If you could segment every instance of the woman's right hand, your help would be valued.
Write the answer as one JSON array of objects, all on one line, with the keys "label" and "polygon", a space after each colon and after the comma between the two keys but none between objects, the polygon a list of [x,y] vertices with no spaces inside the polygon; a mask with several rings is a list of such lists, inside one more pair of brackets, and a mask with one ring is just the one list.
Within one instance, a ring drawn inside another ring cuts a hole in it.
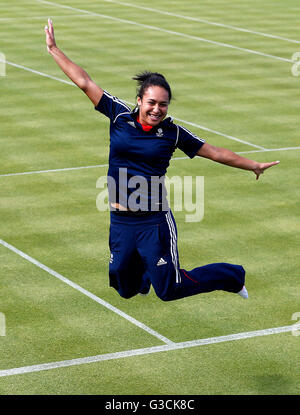
[{"label": "woman's right hand", "polygon": [[44,30],[46,35],[46,43],[48,52],[49,52],[61,69],[69,78],[72,82],[78,86],[89,98],[96,107],[103,95],[103,90],[98,85],[94,83],[86,72],[79,66],[70,60],[56,45],[52,20],[48,18],[48,26],[45,26]]},{"label": "woman's right hand", "polygon": [[57,46],[56,45],[54,34],[53,24],[51,19],[48,19],[48,26],[46,25],[44,30],[45,30],[46,35],[46,39],[47,49],[50,54],[52,48]]}]

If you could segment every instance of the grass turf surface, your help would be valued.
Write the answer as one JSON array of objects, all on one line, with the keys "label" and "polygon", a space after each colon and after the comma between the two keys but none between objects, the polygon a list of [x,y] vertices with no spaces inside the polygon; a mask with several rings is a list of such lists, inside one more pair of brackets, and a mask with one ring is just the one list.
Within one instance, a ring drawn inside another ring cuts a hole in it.
[{"label": "grass turf surface", "polygon": [[[205,216],[200,224],[185,223],[185,212],[175,212],[178,228],[181,266],[188,269],[207,263],[224,261],[243,264],[247,272],[248,302],[228,293],[216,292],[164,304],[152,293],[146,298],[121,299],[108,285],[108,214],[96,210],[96,179],[106,173],[106,167],[18,176],[0,176],[1,207],[0,238],[14,246],[175,342],[219,336],[292,324],[292,314],[299,311],[299,150],[244,154],[259,161],[281,160],[281,164],[268,171],[256,182],[253,174],[213,163],[207,160],[172,160],[168,176],[201,175],[205,177]],[[66,80],[45,49],[43,27],[49,15],[53,19],[58,44],[71,59],[83,66],[102,87],[130,102],[134,102],[135,86],[129,79],[142,68],[164,72],[173,87],[175,99],[170,108],[171,115],[270,149],[299,146],[299,78],[292,76],[290,63],[96,16],[86,15],[79,16],[80,12],[34,1],[2,1],[1,6],[1,49],[8,61]],[[269,336],[141,356],[0,378],[0,394],[299,394],[299,337],[285,333]],[[1,265],[1,311],[6,317],[6,337],[0,337],[1,370],[18,367],[160,345],[160,341],[0,245]],[[85,96],[74,87],[7,64],[7,76],[0,79],[2,97],[0,116],[1,126],[1,174],[106,164],[108,152],[108,121],[97,114]],[[280,2],[212,2],[164,3],[153,1],[150,7],[300,40],[299,27],[294,24],[299,7],[296,1]],[[72,7],[230,44],[290,59],[298,44],[150,12],[106,2],[56,1]],[[227,147],[237,152],[256,150],[257,148],[184,124],[212,144]],[[147,2],[130,1],[132,5],[148,6]],[[266,23],[265,16],[269,9],[272,13]],[[22,31],[22,42],[15,42]]]}]

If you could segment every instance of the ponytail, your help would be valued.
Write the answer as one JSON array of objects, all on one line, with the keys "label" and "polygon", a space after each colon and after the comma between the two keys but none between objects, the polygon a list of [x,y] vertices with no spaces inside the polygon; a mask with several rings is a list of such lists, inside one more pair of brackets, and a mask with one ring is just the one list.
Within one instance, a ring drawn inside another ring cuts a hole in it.
[{"label": "ponytail", "polygon": [[172,95],[170,86],[163,75],[159,73],[155,72],[144,71],[144,72],[138,74],[134,77],[132,79],[136,81],[137,81],[137,97],[139,97],[142,99],[145,92],[150,86],[159,86],[163,88],[168,92],[169,98],[169,102],[171,101]]}]

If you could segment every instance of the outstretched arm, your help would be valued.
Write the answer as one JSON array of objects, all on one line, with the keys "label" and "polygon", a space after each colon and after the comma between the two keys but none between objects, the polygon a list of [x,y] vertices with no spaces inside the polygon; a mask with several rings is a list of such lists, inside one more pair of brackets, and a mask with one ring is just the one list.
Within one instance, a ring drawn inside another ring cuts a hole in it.
[{"label": "outstretched arm", "polygon": [[103,94],[103,90],[99,86],[93,82],[87,73],[79,66],[70,60],[56,45],[53,26],[52,22],[49,18],[48,22],[48,26],[45,26],[46,42],[48,51],[65,74],[87,95],[94,105],[97,105],[101,98]]},{"label": "outstretched arm", "polygon": [[280,162],[278,161],[266,163],[261,163],[248,159],[237,154],[231,151],[226,149],[213,146],[205,142],[201,147],[197,154],[197,155],[229,166],[251,171],[255,173],[257,181],[259,176],[268,168],[278,164]]}]

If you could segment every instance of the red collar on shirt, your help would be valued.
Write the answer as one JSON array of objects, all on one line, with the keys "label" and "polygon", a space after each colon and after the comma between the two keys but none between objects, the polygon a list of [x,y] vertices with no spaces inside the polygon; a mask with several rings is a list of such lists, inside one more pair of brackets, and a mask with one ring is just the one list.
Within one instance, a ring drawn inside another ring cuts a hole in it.
[{"label": "red collar on shirt", "polygon": [[145,125],[141,124],[139,117],[138,115],[137,120],[137,122],[140,123],[144,131],[150,131],[153,127],[150,125]]}]

